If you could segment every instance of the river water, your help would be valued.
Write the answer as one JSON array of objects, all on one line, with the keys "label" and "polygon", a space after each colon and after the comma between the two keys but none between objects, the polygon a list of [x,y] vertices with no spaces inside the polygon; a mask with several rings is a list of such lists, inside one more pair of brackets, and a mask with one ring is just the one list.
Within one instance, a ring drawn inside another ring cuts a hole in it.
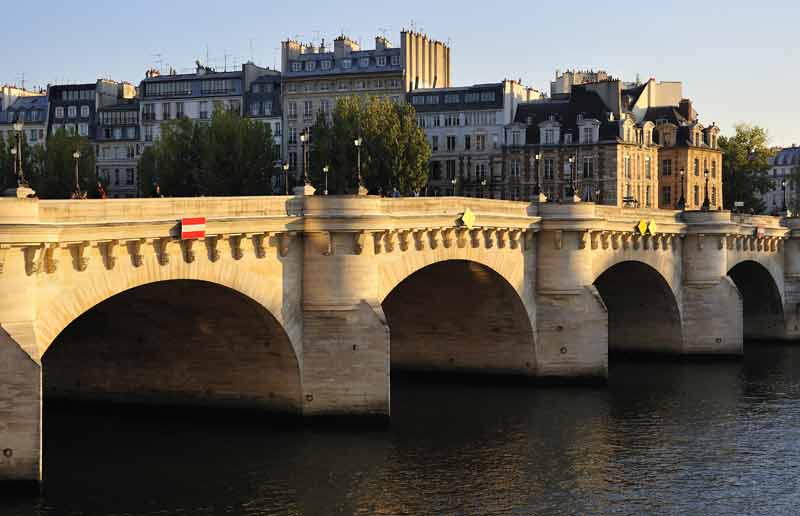
[{"label": "river water", "polygon": [[41,495],[17,496],[0,491],[0,515],[216,515],[220,514],[283,515],[491,515],[590,514],[795,515],[800,513],[800,347],[748,343],[745,359],[709,362],[629,361],[612,356],[607,388],[435,383],[417,378],[393,379],[392,424],[386,427],[325,428],[283,424],[220,413],[188,414],[134,411],[121,409],[46,409],[45,464],[47,479]]}]

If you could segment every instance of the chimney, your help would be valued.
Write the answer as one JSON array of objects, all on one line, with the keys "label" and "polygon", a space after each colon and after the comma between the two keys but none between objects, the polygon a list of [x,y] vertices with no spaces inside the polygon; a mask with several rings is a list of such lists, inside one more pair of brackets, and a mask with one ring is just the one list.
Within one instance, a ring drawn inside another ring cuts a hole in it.
[{"label": "chimney", "polygon": [[693,109],[692,102],[690,99],[681,99],[678,111],[683,117],[689,121],[695,121],[696,115]]}]

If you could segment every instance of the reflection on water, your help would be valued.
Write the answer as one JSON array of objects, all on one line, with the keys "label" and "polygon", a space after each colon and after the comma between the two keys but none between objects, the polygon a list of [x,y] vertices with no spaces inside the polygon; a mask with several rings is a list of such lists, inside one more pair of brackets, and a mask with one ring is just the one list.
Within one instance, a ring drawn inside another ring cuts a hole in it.
[{"label": "reflection on water", "polygon": [[42,496],[0,500],[0,515],[59,514],[79,515],[249,514],[314,515],[342,514],[387,515],[673,514],[798,514],[800,493],[800,348],[751,344],[743,361],[706,362],[624,362],[612,356],[609,388],[456,385],[394,379],[392,425],[385,428],[306,428],[295,425],[271,425],[262,421],[216,413],[212,417],[134,413],[121,409],[83,411],[47,410],[45,444],[47,482]]}]

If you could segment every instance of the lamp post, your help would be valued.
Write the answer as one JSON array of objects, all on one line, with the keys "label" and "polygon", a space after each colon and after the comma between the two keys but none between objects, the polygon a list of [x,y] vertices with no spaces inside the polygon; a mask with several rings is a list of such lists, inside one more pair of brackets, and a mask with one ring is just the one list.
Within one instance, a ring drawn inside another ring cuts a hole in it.
[{"label": "lamp post", "polygon": [[481,185],[481,198],[484,198],[485,196],[485,188],[487,184],[487,182],[485,178],[483,178],[480,183]]},{"label": "lamp post", "polygon": [[710,207],[708,192],[708,181],[709,175],[708,170],[704,170],[705,187],[704,188],[704,200],[701,207],[701,211],[709,211]]},{"label": "lamp post", "polygon": [[307,128],[301,132],[300,137],[301,142],[302,146],[303,158],[303,179],[304,185],[308,185],[310,182],[308,178],[308,152],[309,132]]},{"label": "lamp post", "polygon": [[537,169],[536,172],[536,182],[534,190],[534,194],[538,196],[541,194],[541,184],[542,180],[540,172],[541,172],[541,153],[536,153],[533,157],[535,161]]},{"label": "lamp post", "polygon": [[450,181],[453,186],[452,195],[453,196],[455,196],[457,180],[458,179],[454,178]]},{"label": "lamp post", "polygon": [[573,169],[575,158],[571,156],[568,159],[569,167],[570,171],[568,187],[567,194],[568,197],[573,197],[575,194],[573,183]]},{"label": "lamp post", "polygon": [[781,181],[782,195],[782,212],[786,212],[787,208],[786,197],[786,192],[787,182],[785,179]]},{"label": "lamp post", "polygon": [[289,195],[288,182],[289,161],[284,161],[281,167],[283,171],[284,179],[285,195]]},{"label": "lamp post", "polygon": [[363,184],[361,173],[361,147],[363,143],[363,139],[359,136],[354,139],[354,145],[357,150],[357,181],[358,195],[366,195],[367,191]]},{"label": "lamp post", "polygon": [[79,183],[79,161],[81,157],[81,153],[80,150],[76,150],[73,154],[73,157],[75,161],[74,173],[75,177],[75,193],[74,195],[76,199],[80,199],[82,196]]},{"label": "lamp post", "polygon": [[24,177],[23,156],[21,144],[21,137],[24,124],[21,120],[19,120],[12,125],[16,133],[17,142],[15,158],[19,160],[19,164],[17,165],[15,160],[15,175],[17,176],[18,186],[26,186],[26,182]]},{"label": "lamp post", "polygon": [[325,165],[322,170],[324,174],[325,178],[325,184],[324,195],[328,196],[328,178],[329,166]]},{"label": "lamp post", "polygon": [[685,202],[684,183],[685,169],[682,167],[679,172],[680,176],[680,180],[681,192],[680,197],[678,201],[677,206],[681,211],[685,209],[686,200]]},{"label": "lamp post", "polygon": [[18,152],[16,147],[12,147],[11,152],[13,164],[13,170],[14,176],[18,178],[17,159],[17,154]]}]

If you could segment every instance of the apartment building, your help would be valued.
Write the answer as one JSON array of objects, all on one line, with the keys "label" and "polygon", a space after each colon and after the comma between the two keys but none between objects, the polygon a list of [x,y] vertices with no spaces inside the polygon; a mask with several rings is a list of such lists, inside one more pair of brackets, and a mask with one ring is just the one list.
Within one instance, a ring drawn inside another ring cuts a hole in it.
[{"label": "apartment building", "polygon": [[112,198],[129,198],[138,196],[137,163],[142,151],[139,117],[139,102],[137,98],[122,100],[115,104],[102,107],[98,110],[97,131],[94,138],[96,149],[96,165],[98,177],[104,181],[107,195]]}]

